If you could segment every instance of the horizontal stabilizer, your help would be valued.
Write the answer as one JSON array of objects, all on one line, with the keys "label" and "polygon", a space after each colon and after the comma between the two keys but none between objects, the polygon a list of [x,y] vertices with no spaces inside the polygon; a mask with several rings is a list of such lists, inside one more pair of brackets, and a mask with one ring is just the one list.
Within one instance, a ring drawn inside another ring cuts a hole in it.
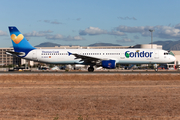
[{"label": "horizontal stabilizer", "polygon": [[24,56],[25,53],[21,52],[8,51],[6,51],[7,56],[8,55],[17,56]]}]

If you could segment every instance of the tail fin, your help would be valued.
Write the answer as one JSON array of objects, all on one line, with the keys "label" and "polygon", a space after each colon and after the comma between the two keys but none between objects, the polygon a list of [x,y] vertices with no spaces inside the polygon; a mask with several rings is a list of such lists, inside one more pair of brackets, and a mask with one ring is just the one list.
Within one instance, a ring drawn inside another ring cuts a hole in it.
[{"label": "tail fin", "polygon": [[34,50],[32,49],[36,49],[32,46],[31,46],[24,36],[22,35],[16,27],[12,26],[10,26],[9,29],[10,34],[12,42],[14,49],[15,52],[24,52],[25,54],[25,55],[29,53],[29,51]]}]

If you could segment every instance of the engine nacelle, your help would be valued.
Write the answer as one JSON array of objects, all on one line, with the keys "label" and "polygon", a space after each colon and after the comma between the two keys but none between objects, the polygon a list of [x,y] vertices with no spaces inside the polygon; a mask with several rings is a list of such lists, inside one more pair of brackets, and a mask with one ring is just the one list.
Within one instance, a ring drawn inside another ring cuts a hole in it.
[{"label": "engine nacelle", "polygon": [[116,66],[116,61],[114,60],[103,60],[101,63],[103,68],[112,69],[114,69]]}]

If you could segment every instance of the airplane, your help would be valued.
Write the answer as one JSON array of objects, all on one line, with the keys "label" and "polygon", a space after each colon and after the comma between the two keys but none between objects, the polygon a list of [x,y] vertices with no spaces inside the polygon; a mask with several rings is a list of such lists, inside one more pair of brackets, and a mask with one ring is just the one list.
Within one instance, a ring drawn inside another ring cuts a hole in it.
[{"label": "airplane", "polygon": [[[115,69],[117,64],[157,64],[170,63],[175,61],[175,57],[169,52],[164,50],[158,49],[142,49],[138,48],[120,49],[38,49],[32,46],[20,32],[17,28],[13,26],[9,26],[9,30],[14,50],[15,51],[6,51],[6,54],[16,56],[25,59],[44,63],[53,64],[76,64],[89,65],[88,70],[88,72],[93,72],[94,70],[94,66],[109,69]],[[157,71],[157,66],[156,69]]]}]

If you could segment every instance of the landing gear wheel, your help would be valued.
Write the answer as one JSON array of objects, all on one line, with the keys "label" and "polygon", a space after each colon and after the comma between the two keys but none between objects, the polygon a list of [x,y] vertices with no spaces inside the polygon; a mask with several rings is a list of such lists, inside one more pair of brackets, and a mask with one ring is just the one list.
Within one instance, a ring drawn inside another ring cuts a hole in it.
[{"label": "landing gear wheel", "polygon": [[93,72],[94,70],[94,68],[93,67],[89,67],[88,70],[88,72]]},{"label": "landing gear wheel", "polygon": [[158,72],[158,68],[155,68],[155,72]]}]

